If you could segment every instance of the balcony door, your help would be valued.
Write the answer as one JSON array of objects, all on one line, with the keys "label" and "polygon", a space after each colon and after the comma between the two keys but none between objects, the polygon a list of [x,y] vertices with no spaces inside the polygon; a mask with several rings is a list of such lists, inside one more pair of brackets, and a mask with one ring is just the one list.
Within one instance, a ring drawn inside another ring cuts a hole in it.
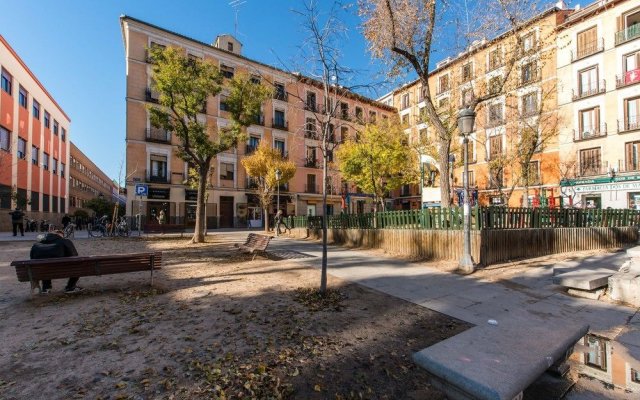
[{"label": "balcony door", "polygon": [[636,129],[640,128],[640,116],[639,118],[640,110],[640,97],[630,99],[626,99],[624,105],[624,130],[627,131]]},{"label": "balcony door", "polygon": [[580,150],[579,156],[580,160],[580,176],[589,176],[596,175],[600,174],[601,158],[601,148],[592,148],[588,149]]},{"label": "balcony door", "polygon": [[580,96],[585,96],[591,94],[596,93],[598,89],[598,71],[597,66],[579,72],[579,92]]},{"label": "balcony door", "polygon": [[580,116],[580,121],[579,119],[580,127],[580,137],[585,138],[599,134],[599,107],[595,107],[590,109],[582,110],[579,112]]},{"label": "balcony door", "polygon": [[167,178],[167,156],[163,155],[151,154],[150,159],[150,168],[151,166],[150,175],[150,181],[166,182]]}]

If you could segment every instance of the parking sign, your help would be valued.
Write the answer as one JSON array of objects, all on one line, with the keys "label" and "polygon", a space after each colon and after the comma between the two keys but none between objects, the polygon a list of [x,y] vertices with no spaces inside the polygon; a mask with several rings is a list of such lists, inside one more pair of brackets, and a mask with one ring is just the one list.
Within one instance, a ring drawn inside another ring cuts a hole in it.
[{"label": "parking sign", "polygon": [[136,196],[142,196],[146,197],[148,194],[148,186],[145,184],[136,184],[135,187],[135,192]]}]

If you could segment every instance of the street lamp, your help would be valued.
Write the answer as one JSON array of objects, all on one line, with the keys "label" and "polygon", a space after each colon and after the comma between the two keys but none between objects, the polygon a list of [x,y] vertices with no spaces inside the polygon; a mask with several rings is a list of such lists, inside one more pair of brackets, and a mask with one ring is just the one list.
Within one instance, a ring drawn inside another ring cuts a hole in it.
[{"label": "street lamp", "polygon": [[[277,204],[276,215],[278,214],[277,213],[280,209],[280,202],[279,204],[280,196],[280,180],[282,177],[282,172],[279,168],[275,170],[275,175],[277,182]],[[279,236],[279,227],[276,222],[275,232],[276,230],[276,236]]]},{"label": "street lamp", "polygon": [[476,115],[474,111],[468,108],[464,108],[459,111],[458,118],[458,130],[463,139],[463,161],[464,165],[463,184],[463,253],[458,266],[459,271],[465,274],[469,274],[474,272],[474,266],[470,249],[470,206],[469,197],[468,166],[468,151],[469,135],[473,130]]}]

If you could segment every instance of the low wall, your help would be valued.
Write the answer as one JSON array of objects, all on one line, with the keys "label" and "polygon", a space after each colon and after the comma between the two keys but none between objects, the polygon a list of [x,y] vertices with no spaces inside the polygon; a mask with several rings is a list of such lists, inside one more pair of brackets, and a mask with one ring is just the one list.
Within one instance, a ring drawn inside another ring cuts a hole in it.
[{"label": "low wall", "polygon": [[[483,266],[514,260],[567,252],[601,249],[616,249],[638,241],[638,229],[634,227],[621,227],[617,228],[562,228],[491,230],[471,231],[471,252],[475,262]],[[458,260],[462,252],[463,242],[463,232],[458,230],[369,229],[328,229],[328,242],[331,244],[357,248],[381,249],[389,253],[417,260]],[[322,239],[321,229],[294,228],[289,235],[299,238]]]}]

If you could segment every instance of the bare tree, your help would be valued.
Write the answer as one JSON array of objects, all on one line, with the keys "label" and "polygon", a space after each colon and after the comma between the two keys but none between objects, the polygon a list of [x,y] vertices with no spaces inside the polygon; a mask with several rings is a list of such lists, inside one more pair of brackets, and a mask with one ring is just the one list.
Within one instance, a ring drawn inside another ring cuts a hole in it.
[{"label": "bare tree", "polygon": [[[538,0],[483,0],[475,1],[475,10],[459,9],[456,3],[443,0],[359,0],[360,15],[364,18],[364,34],[369,43],[373,56],[386,62],[389,67],[389,75],[398,76],[409,71],[416,73],[424,91],[425,111],[431,126],[434,130],[438,147],[438,158],[440,173],[441,198],[443,203],[450,202],[449,156],[452,149],[453,133],[439,112],[431,93],[429,79],[431,62],[435,53],[442,50],[453,52],[454,48],[446,49],[438,49],[434,43],[447,43],[447,30],[451,30],[451,21],[462,28],[462,34],[453,35],[449,32],[449,38],[462,37],[465,42],[457,50],[463,49],[465,55],[473,55],[479,45],[469,47],[468,44],[498,33],[513,33],[518,32],[526,27],[531,17],[539,11]],[[504,69],[495,91],[481,91],[472,86],[471,95],[465,105],[475,111],[478,106],[500,95],[515,80],[512,76],[519,60],[536,51],[536,49],[523,46],[523,38],[517,34],[508,34],[503,37],[504,50]],[[458,21],[456,15],[468,15],[473,12],[473,18],[468,18],[464,21]]]}]

